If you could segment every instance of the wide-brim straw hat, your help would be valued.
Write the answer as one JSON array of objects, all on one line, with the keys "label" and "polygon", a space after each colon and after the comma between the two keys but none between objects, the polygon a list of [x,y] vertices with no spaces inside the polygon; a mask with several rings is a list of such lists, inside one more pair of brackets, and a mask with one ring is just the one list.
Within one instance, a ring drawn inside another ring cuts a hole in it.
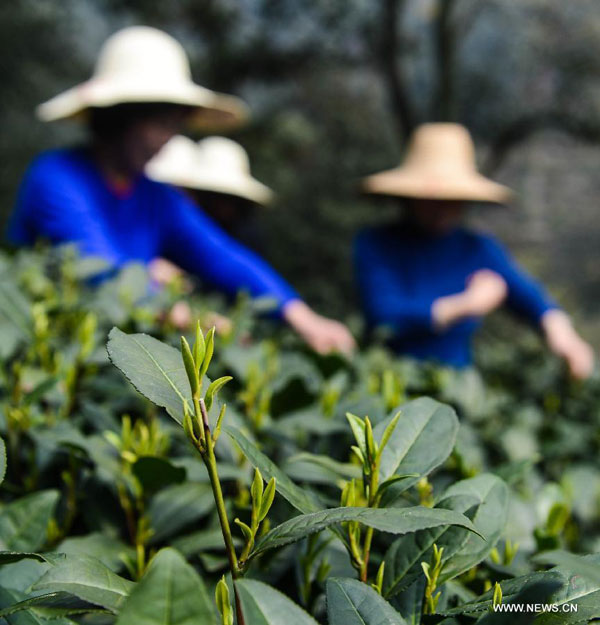
[{"label": "wide-brim straw hat", "polygon": [[239,98],[218,93],[194,83],[186,53],[180,43],[165,32],[147,26],[133,26],[119,31],[107,39],[100,52],[93,75],[90,79],[54,97],[37,108],[37,114],[44,122],[70,118],[85,118],[85,112],[92,107],[108,107],[125,103],[171,103],[197,108],[188,121],[194,126],[215,129],[223,129],[239,125],[248,117],[248,108]]},{"label": "wide-brim straw hat", "polygon": [[423,199],[485,202],[504,204],[510,200],[512,193],[510,189],[491,180],[478,173],[476,166],[474,145],[468,130],[462,125],[451,123],[429,123],[418,127],[411,137],[405,159],[399,167],[369,176],[363,180],[362,186],[365,193]]},{"label": "wide-brim straw hat", "polygon": [[248,155],[242,146],[232,140],[222,137],[207,137],[197,143],[185,136],[174,136],[147,165],[146,172],[149,177],[155,180],[186,188],[225,194],[245,199],[257,204],[266,205],[272,200],[273,193],[268,187],[251,176]]}]

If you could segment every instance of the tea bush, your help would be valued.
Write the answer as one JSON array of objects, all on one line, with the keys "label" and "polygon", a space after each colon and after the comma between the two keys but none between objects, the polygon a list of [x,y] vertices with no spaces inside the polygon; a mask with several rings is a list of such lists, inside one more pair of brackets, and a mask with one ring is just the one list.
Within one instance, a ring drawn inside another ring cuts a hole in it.
[{"label": "tea bush", "polygon": [[[414,623],[513,622],[518,616],[493,610],[500,604],[552,604],[553,612],[521,614],[519,622],[578,623],[600,618],[600,557],[598,551],[600,508],[598,381],[580,385],[566,382],[558,363],[544,355],[533,337],[513,348],[501,342],[481,348],[482,375],[473,370],[457,371],[396,359],[377,346],[363,351],[351,360],[309,354],[294,336],[255,314],[257,306],[241,298],[233,307],[215,298],[191,296],[183,280],[157,292],[141,267],[131,266],[95,286],[101,264],[64,249],[25,251],[0,258],[0,409],[2,492],[0,518],[0,622],[28,623],[276,625],[285,624],[373,625]],[[185,295],[199,324],[180,336],[167,311]],[[219,335],[211,327],[218,311],[232,320]]]}]

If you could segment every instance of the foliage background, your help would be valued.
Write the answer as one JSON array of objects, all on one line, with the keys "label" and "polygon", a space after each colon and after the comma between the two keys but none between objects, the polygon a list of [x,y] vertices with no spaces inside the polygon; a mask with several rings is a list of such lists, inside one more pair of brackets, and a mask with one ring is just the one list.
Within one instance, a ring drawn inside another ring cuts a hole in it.
[{"label": "foliage background", "polygon": [[346,314],[354,305],[350,244],[358,227],[387,218],[394,209],[357,196],[358,178],[399,161],[405,135],[419,121],[450,119],[465,123],[475,135],[483,169],[518,192],[514,208],[474,211],[474,221],[500,235],[533,273],[546,280],[559,301],[576,314],[588,337],[600,341],[600,319],[594,305],[600,288],[600,269],[594,254],[600,231],[597,212],[600,122],[600,5],[594,0],[564,3],[558,0],[237,0],[179,0],[162,4],[149,0],[20,0],[0,5],[0,74],[2,78],[0,152],[0,217],[4,221],[14,200],[17,184],[30,158],[41,149],[81,139],[77,129],[67,124],[44,125],[33,120],[33,106],[88,76],[101,43],[111,32],[125,25],[143,23],[163,28],[181,39],[192,57],[194,77],[204,85],[242,95],[254,110],[253,124],[236,137],[250,150],[255,175],[278,191],[277,207],[260,215],[265,234],[265,255],[314,304],[333,314]]}]

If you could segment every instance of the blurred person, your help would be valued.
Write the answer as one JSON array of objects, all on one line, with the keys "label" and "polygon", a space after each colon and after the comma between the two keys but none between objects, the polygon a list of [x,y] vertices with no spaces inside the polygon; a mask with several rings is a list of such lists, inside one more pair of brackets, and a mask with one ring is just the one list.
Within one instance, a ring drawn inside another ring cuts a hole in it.
[{"label": "blurred person", "polygon": [[313,311],[267,263],[231,238],[183,195],[168,185],[149,180],[143,173],[146,165],[161,148],[187,124],[213,129],[237,125],[246,115],[246,107],[239,99],[206,89],[193,83],[186,53],[177,41],[162,31],[147,27],[137,26],[124,29],[110,37],[104,44],[91,79],[53,98],[38,108],[38,116],[45,121],[72,118],[83,120],[90,133],[90,142],[82,147],[49,151],[38,156],[29,168],[22,183],[9,228],[9,238],[16,244],[31,244],[39,237],[56,244],[75,241],[83,254],[102,257],[117,268],[131,261],[149,263],[162,256],[229,295],[246,289],[253,297],[266,296],[274,300],[279,314],[318,352],[337,350],[348,353],[353,347],[353,339],[346,327]]},{"label": "blurred person", "polygon": [[234,141],[225,137],[211,136],[197,142],[183,136],[177,136],[172,138],[148,164],[145,172],[151,179],[170,184],[180,188],[186,193],[230,235],[254,249],[261,248],[260,237],[255,226],[256,209],[270,204],[273,198],[273,191],[251,176],[249,157],[243,147]]},{"label": "blurred person", "polygon": [[511,198],[510,190],[482,176],[476,170],[474,146],[468,131],[458,124],[432,123],[420,126],[412,136],[404,162],[397,168],[372,175],[364,180],[365,193],[401,198],[402,216],[393,223],[365,230],[358,234],[355,245],[355,264],[360,294],[367,319],[371,327],[384,326],[390,330],[390,346],[399,353],[460,367],[472,364],[471,339],[484,317],[504,304],[531,324],[540,328],[550,349],[565,360],[573,378],[584,379],[591,374],[594,364],[593,350],[577,333],[568,317],[547,294],[542,287],[518,266],[507,251],[492,236],[467,229],[461,224],[468,202],[504,204]]}]

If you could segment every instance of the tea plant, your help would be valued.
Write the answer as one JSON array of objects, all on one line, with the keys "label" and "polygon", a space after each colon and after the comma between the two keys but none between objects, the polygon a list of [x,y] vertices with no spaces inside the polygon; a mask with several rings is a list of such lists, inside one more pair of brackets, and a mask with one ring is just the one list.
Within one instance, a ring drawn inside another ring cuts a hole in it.
[{"label": "tea plant", "polygon": [[[232,309],[208,297],[189,297],[178,285],[153,295],[141,268],[131,267],[96,287],[88,283],[99,264],[77,260],[70,249],[50,252],[25,251],[12,258],[0,257],[0,431],[8,445],[0,445],[3,480],[0,513],[0,622],[71,624],[314,624],[513,622],[515,615],[491,611],[502,603],[553,603],[560,612],[534,615],[536,622],[578,623],[600,618],[600,564],[597,555],[583,556],[568,551],[597,550],[600,484],[597,466],[599,384],[567,385],[554,360],[541,359],[532,341],[516,347],[528,368],[516,376],[513,354],[485,351],[483,376],[473,371],[452,371],[400,360],[376,347],[347,360],[312,356],[290,336],[251,314],[249,302],[242,300]],[[202,323],[182,339],[168,319],[168,309],[185,295]],[[214,310],[233,321],[222,337],[208,329]]]}]

